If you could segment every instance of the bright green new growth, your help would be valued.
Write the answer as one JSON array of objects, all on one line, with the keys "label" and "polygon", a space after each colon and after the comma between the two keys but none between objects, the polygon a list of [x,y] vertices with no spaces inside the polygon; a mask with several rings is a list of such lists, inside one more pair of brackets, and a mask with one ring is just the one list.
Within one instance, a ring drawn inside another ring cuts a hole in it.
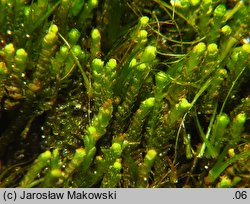
[{"label": "bright green new growth", "polygon": [[140,60],[140,61],[145,63],[146,62],[150,62],[154,60],[156,56],[156,47],[152,46],[148,46],[144,49],[146,50],[144,51]]},{"label": "bright green new growth", "polygon": [[[129,69],[130,73],[127,79],[125,79],[127,82],[127,88],[126,93],[123,97],[123,101],[122,101],[121,105],[118,106],[116,115],[115,116],[116,119],[114,125],[114,126],[116,130],[119,126],[121,131],[123,132],[124,126],[125,125],[124,120],[128,118],[130,116],[131,112],[131,108],[137,97],[143,83],[146,78],[151,70],[152,66],[151,64],[153,59],[155,59],[156,55],[156,47],[152,46],[147,46],[142,54],[140,58],[140,62],[137,62],[134,58],[130,63]],[[114,133],[117,134],[117,132]]]},{"label": "bright green new growth", "polygon": [[190,53],[189,58],[187,62],[186,75],[189,76],[198,65],[200,62],[203,56],[206,49],[206,44],[202,42],[198,44],[197,44]]},{"label": "bright green new growth", "polygon": [[232,186],[232,182],[228,177],[224,177],[222,178],[221,179],[221,180],[217,185],[218,188],[230,188]]},{"label": "bright green new growth", "polygon": [[192,6],[196,6],[200,4],[201,0],[191,0],[190,2]]},{"label": "bright green new growth", "polygon": [[213,17],[219,18],[223,17],[225,14],[227,10],[226,11],[226,6],[223,4],[218,5],[215,9],[213,14],[215,16]]},{"label": "bright green new growth", "polygon": [[187,8],[191,5],[190,4],[189,0],[171,0],[170,2],[172,6],[183,9]]},{"label": "bright green new growth", "polygon": [[102,86],[103,76],[102,76],[104,72],[103,70],[104,68],[104,62],[100,59],[95,59],[92,61],[93,77],[93,85],[94,95],[96,99],[95,104],[96,108],[100,107],[102,103],[101,97],[102,98],[103,97]]},{"label": "bright green new growth", "polygon": [[232,132],[231,132],[233,139],[239,140],[238,139],[240,138],[240,134],[241,134],[244,128],[244,125],[246,121],[247,117],[245,113],[241,113],[237,115],[234,119],[232,125]]},{"label": "bright green new growth", "polygon": [[10,44],[7,44],[4,48],[4,52],[7,58],[7,59],[14,56],[15,50],[14,46],[11,42]]},{"label": "bright green new growth", "polygon": [[36,69],[33,75],[34,75],[34,81],[29,85],[31,90],[34,92],[36,92],[46,86],[48,82],[48,79],[46,79],[46,70],[48,70],[50,66],[50,60],[49,60],[51,55],[54,55],[56,47],[56,42],[58,39],[57,35],[58,29],[56,25],[51,25],[48,33],[47,33],[43,39],[42,44],[41,52],[39,56],[39,62],[36,67]]},{"label": "bright green new growth", "polygon": [[100,55],[101,49],[100,44],[101,46],[101,35],[98,29],[93,29],[91,33],[92,43],[91,47],[91,51],[92,57],[98,57]]},{"label": "bright green new growth", "polygon": [[105,66],[104,67],[104,62],[100,59],[95,58],[92,62],[93,78],[93,84],[95,100],[95,109],[98,110],[98,109],[106,100],[114,98],[113,97],[113,86],[115,81],[116,73],[115,68],[116,70],[117,63],[115,59],[111,59],[107,62]]},{"label": "bright green new growth", "polygon": [[139,40],[140,43],[143,43],[147,41],[148,32],[145,30],[141,30],[138,32],[138,36],[137,36]]},{"label": "bright green new growth", "polygon": [[94,117],[91,124],[92,125],[87,128],[87,133],[84,137],[84,144],[87,150],[87,152],[93,148],[98,140],[106,133],[106,128],[109,123],[109,119],[110,120],[112,116],[113,108],[111,98],[104,103],[102,107],[100,107],[98,114],[94,116]]},{"label": "bright green new growth", "polygon": [[222,114],[217,116],[213,129],[212,135],[211,136],[211,140],[210,140],[214,147],[217,152],[213,156],[213,157],[217,157],[221,148],[222,147],[224,138],[223,137],[225,133],[227,127],[230,121],[229,117],[225,114]]},{"label": "bright green new growth", "polygon": [[[59,51],[57,52],[55,57],[52,60],[52,72],[55,76],[56,75],[60,76],[60,78],[63,78],[62,74],[67,74],[64,72],[69,71],[65,68],[62,67],[65,66],[67,59],[69,55],[70,54],[69,49],[67,46],[63,45],[64,46],[61,46]],[[72,64],[68,62],[67,63],[67,67],[70,67],[70,64],[72,67]]]},{"label": "bright green new growth", "polygon": [[142,134],[141,136],[141,133],[143,124],[146,118],[152,109],[155,105],[155,98],[151,97],[142,102],[139,108],[136,112],[133,117],[130,125],[127,132],[126,133],[126,139],[128,140],[129,144],[129,148],[134,148],[140,144]]},{"label": "bright green new growth", "polygon": [[71,46],[75,45],[79,39],[81,34],[80,33],[77,29],[72,29],[68,34],[68,41]]},{"label": "bright green new growth", "polygon": [[[118,159],[114,164],[112,167],[112,169],[113,167],[115,172],[119,172],[121,170],[122,166],[120,160]],[[114,186],[116,186],[115,184]]]},{"label": "bright green new growth", "polygon": [[147,187],[148,183],[148,179],[149,175],[150,172],[156,157],[157,153],[154,149],[150,149],[149,151],[148,149],[146,156],[145,156],[143,164],[139,167],[139,179],[137,185],[137,187]]},{"label": "bright green new growth", "polygon": [[109,170],[104,176],[101,187],[106,188],[112,188],[116,187],[121,178],[121,174],[120,172],[122,168],[121,160],[119,159],[117,159],[113,165],[109,167]]},{"label": "bright green new growth", "polygon": [[146,155],[144,160],[144,164],[145,166],[148,170],[148,173],[151,168],[153,164],[155,158],[157,154],[155,150],[151,149],[153,150],[149,150]]},{"label": "bright green new growth", "polygon": [[212,57],[218,54],[218,50],[219,52],[217,44],[213,43],[211,44],[209,44],[207,48],[207,50],[209,57]]},{"label": "bright green new growth", "polygon": [[67,178],[70,174],[72,174],[75,169],[83,162],[85,157],[86,157],[86,153],[85,149],[81,148],[77,149],[76,150],[76,151],[72,159],[65,168],[65,175],[63,176]]},{"label": "bright green new growth", "polygon": [[120,144],[118,143],[113,143],[111,147],[111,149],[113,153],[114,157],[120,156],[122,151],[122,148]]},{"label": "bright green new growth", "polygon": [[178,120],[190,109],[191,105],[187,100],[188,99],[181,99],[181,101],[177,104],[176,104],[174,109],[170,112],[169,121],[169,126],[172,127],[176,122]]},{"label": "bright green new growth", "polygon": [[228,25],[226,25],[222,27],[221,30],[222,33],[227,36],[231,36],[230,35],[232,32],[232,30],[230,26]]},{"label": "bright green new growth", "polygon": [[143,28],[148,24],[149,20],[150,19],[146,16],[144,16],[140,18],[139,21],[139,27]]},{"label": "bright green new growth", "polygon": [[26,66],[27,59],[28,55],[24,49],[21,48],[16,51],[15,60],[16,69],[18,69],[18,72],[22,73],[25,70]]},{"label": "bright green new growth", "polygon": [[3,51],[6,58],[6,62],[9,69],[11,69],[12,62],[14,58],[15,50],[14,46],[11,42],[10,44],[8,44],[5,46]]}]

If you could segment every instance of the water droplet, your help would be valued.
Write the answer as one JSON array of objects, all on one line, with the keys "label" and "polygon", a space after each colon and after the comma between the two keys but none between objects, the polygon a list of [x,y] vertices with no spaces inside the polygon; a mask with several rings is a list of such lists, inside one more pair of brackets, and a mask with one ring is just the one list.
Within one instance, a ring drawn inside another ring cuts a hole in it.
[{"label": "water droplet", "polygon": [[60,135],[58,134],[60,133],[55,130],[53,130],[53,134],[56,135]]},{"label": "water droplet", "polygon": [[17,159],[23,159],[25,155],[23,154],[19,154],[17,157]]},{"label": "water droplet", "polygon": [[12,35],[14,33],[10,30],[8,30],[5,32],[9,35]]},{"label": "water droplet", "polygon": [[246,44],[250,44],[250,37],[243,39],[243,43]]},{"label": "water droplet", "polygon": [[75,107],[77,109],[81,109],[82,105],[81,107],[81,104],[76,104]]}]

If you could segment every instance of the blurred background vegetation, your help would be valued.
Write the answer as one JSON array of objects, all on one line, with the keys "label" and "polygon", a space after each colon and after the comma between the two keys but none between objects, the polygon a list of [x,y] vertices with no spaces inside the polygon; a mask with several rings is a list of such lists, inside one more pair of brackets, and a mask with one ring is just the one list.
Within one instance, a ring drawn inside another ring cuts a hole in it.
[{"label": "blurred background vegetation", "polygon": [[250,91],[249,87],[250,73],[250,8],[249,1],[229,0],[144,0],[0,0],[0,187],[190,187],[250,187]]}]

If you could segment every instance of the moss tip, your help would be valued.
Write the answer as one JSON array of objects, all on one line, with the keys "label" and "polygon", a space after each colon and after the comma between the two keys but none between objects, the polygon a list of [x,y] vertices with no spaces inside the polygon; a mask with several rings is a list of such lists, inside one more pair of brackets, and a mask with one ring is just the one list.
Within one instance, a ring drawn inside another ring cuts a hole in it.
[{"label": "moss tip", "polygon": [[147,62],[153,61],[156,57],[156,48],[157,47],[153,46],[150,45],[146,47],[143,53],[142,60],[142,61]]},{"label": "moss tip", "polygon": [[181,98],[180,104],[179,102],[178,107],[182,110],[187,110],[191,107],[191,103],[189,103],[187,99],[183,98],[182,100]]},{"label": "moss tip", "polygon": [[145,30],[140,30],[138,34],[138,38],[141,39],[147,39],[148,32]]},{"label": "moss tip", "polygon": [[119,161],[115,161],[114,165],[112,166],[118,171],[120,171],[122,168],[121,162]]},{"label": "moss tip", "polygon": [[46,151],[40,155],[42,160],[45,161],[51,158],[51,152],[48,150]]},{"label": "moss tip", "polygon": [[83,148],[78,148],[77,150],[76,148],[76,152],[75,155],[80,158],[83,158],[86,154],[86,150]]},{"label": "moss tip", "polygon": [[81,46],[79,45],[75,45],[72,47],[72,51],[77,57],[80,53],[81,55],[82,49],[81,51]]},{"label": "moss tip", "polygon": [[155,102],[155,98],[153,97],[151,97],[147,99],[144,101],[145,106],[148,107],[153,107]]},{"label": "moss tip", "polygon": [[51,26],[49,30],[49,32],[57,33],[58,31],[58,26],[54,24],[52,25]]},{"label": "moss tip", "polygon": [[89,126],[87,129],[88,135],[95,135],[96,133],[96,128],[92,126]]},{"label": "moss tip", "polygon": [[250,44],[243,44],[242,47],[243,51],[249,54],[250,54]]},{"label": "moss tip", "polygon": [[98,0],[89,0],[89,5],[93,8],[94,8],[98,6]]},{"label": "moss tip", "polygon": [[59,169],[52,169],[50,173],[52,177],[58,178],[62,176],[62,171]]},{"label": "moss tip", "polygon": [[235,119],[236,122],[240,124],[244,124],[246,121],[247,117],[245,113],[241,113],[237,115]]},{"label": "moss tip", "polygon": [[92,30],[91,34],[91,38],[95,41],[99,41],[101,39],[101,35],[99,30],[95,28],[95,29]]},{"label": "moss tip", "polygon": [[117,61],[114,59],[112,58],[107,62],[106,67],[107,67],[112,70],[113,69],[117,66]]},{"label": "moss tip", "polygon": [[60,54],[64,56],[67,56],[69,52],[69,48],[65,45],[64,45],[60,47]]},{"label": "moss tip", "polygon": [[198,6],[200,4],[201,0],[190,0],[191,5],[194,6]]},{"label": "moss tip", "polygon": [[52,32],[50,32],[47,34],[46,35],[44,38],[44,43],[50,45],[54,44],[57,39],[56,33]]},{"label": "moss tip", "polygon": [[26,51],[22,48],[18,49],[16,52],[16,56],[23,58],[27,58],[28,55]]},{"label": "moss tip", "polygon": [[219,4],[215,9],[213,14],[214,14],[215,17],[222,17],[226,14],[227,8],[226,10],[226,5],[224,4]]},{"label": "moss tip", "polygon": [[157,154],[157,153],[154,149],[150,149],[150,151],[149,149],[146,155],[147,159],[150,160],[154,160]]},{"label": "moss tip", "polygon": [[201,55],[205,52],[206,48],[206,44],[203,42],[201,42],[197,44],[193,49],[194,52],[200,55]]},{"label": "moss tip", "polygon": [[222,27],[221,30],[221,31],[224,35],[229,36],[232,32],[232,30],[230,26],[228,25],[226,25]]},{"label": "moss tip", "polygon": [[230,120],[227,114],[223,113],[224,114],[218,115],[217,119],[218,123],[219,126],[224,127],[225,127],[229,124]]},{"label": "moss tip", "polygon": [[139,21],[139,22],[141,26],[145,26],[149,21],[149,18],[146,16],[142,16]]},{"label": "moss tip", "polygon": [[216,55],[218,52],[218,47],[216,43],[212,43],[208,45],[207,50],[209,55]]},{"label": "moss tip", "polygon": [[102,59],[95,58],[94,60],[93,58],[92,65],[94,68],[102,68],[104,65],[104,61],[100,60]]},{"label": "moss tip", "polygon": [[6,45],[5,44],[4,51],[9,54],[14,54],[15,52],[15,48],[13,44],[12,43],[10,43]]},{"label": "moss tip", "polygon": [[78,40],[80,36],[80,32],[75,28],[73,29],[71,29],[68,35],[70,40],[73,41],[77,41]]},{"label": "moss tip", "polygon": [[118,142],[117,144],[116,142],[112,144],[111,148],[115,157],[121,155],[122,151],[122,147]]}]

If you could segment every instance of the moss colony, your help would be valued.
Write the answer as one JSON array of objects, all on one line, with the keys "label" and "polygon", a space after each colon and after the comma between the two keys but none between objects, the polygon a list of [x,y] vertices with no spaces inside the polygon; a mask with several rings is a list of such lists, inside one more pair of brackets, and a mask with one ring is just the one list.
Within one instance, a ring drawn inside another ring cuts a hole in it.
[{"label": "moss colony", "polygon": [[173,0],[169,1],[159,0],[36,0],[0,0],[0,7],[0,151],[0,187],[241,187],[250,187],[250,91],[249,87],[250,73],[250,8],[249,1],[227,0]]}]

